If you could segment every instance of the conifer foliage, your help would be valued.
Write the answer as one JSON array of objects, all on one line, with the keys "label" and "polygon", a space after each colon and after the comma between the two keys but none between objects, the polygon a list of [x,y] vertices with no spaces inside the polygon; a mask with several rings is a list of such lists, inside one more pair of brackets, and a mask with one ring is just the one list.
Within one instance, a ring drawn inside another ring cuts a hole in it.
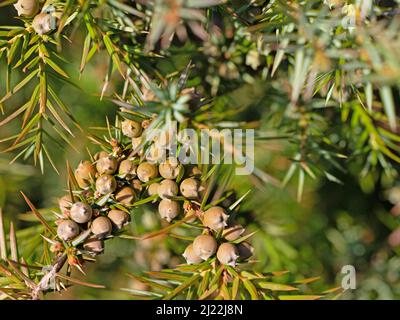
[{"label": "conifer foliage", "polygon": [[[51,291],[62,292],[73,284],[100,289],[104,286],[86,281],[76,273],[86,274],[86,265],[108,251],[108,244],[116,238],[138,242],[150,239],[172,239],[185,243],[185,249],[179,252],[179,262],[164,269],[139,273],[129,272],[127,277],[141,284],[141,288],[117,288],[138,299],[307,299],[337,298],[343,289],[336,288],[316,293],[308,286],[318,279],[276,270],[257,272],[258,253],[251,244],[253,233],[237,220],[250,213],[242,209],[251,190],[243,190],[234,180],[238,163],[188,163],[178,156],[203,149],[199,141],[188,146],[189,137],[179,134],[189,129],[200,135],[203,129],[216,129],[213,137],[223,146],[225,137],[216,133],[224,129],[255,129],[255,148],[263,149],[268,141],[285,141],[287,169],[281,179],[256,166],[250,175],[255,185],[285,186],[296,180],[297,201],[302,201],[307,180],[325,179],[333,183],[342,183],[340,177],[356,164],[362,168],[355,175],[374,175],[376,182],[384,177],[386,185],[395,185],[400,157],[397,108],[400,61],[398,6],[396,1],[304,1],[138,0],[89,0],[5,0],[0,3],[0,87],[0,128],[7,128],[13,134],[0,137],[3,150],[12,154],[12,162],[28,161],[38,165],[44,174],[48,164],[58,173],[57,150],[66,147],[76,150],[75,139],[76,135],[86,135],[91,144],[87,153],[75,167],[67,160],[64,194],[59,197],[57,210],[37,209],[22,190],[22,196],[31,210],[22,219],[40,221],[36,225],[21,230],[23,236],[41,233],[40,246],[19,246],[14,225],[8,226],[0,210],[0,299],[42,299]],[[112,104],[115,111],[112,120],[89,130],[78,118],[76,107],[69,106],[61,90],[82,90],[79,79],[84,76],[91,64],[107,66],[96,100]],[[136,235],[129,226],[139,221],[142,208],[158,212],[160,229]],[[239,106],[234,98],[243,88],[261,98]],[[249,116],[248,112],[256,104],[268,118],[261,126],[256,112]],[[246,158],[235,146],[228,153]],[[252,217],[246,216],[240,221],[249,222]],[[175,124],[178,132],[170,130]]]}]

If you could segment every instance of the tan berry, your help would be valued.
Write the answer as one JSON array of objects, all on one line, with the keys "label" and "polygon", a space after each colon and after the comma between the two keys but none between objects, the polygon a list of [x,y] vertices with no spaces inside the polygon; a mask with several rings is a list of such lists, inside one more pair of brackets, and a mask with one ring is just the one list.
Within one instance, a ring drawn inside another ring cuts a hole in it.
[{"label": "tan berry", "polygon": [[182,181],[180,185],[180,191],[182,195],[186,198],[191,199],[196,199],[199,197],[200,181],[194,178],[187,178]]},{"label": "tan berry", "polygon": [[148,186],[148,190],[147,191],[149,196],[152,196],[156,194],[158,195],[158,189],[160,184],[158,183],[152,183],[152,184]]},{"label": "tan berry", "polygon": [[100,216],[95,219],[94,219],[92,223],[91,228],[92,233],[98,237],[98,238],[102,238],[106,237],[111,234],[112,230],[112,226],[111,222],[109,218],[102,216]]},{"label": "tan berry", "polygon": [[136,195],[134,191],[131,187],[125,186],[127,187],[124,187],[116,193],[115,198],[119,203],[126,205],[130,205],[135,201]]},{"label": "tan berry", "polygon": [[253,255],[254,249],[248,242],[242,242],[237,245],[238,253],[239,251],[239,256],[241,260],[246,260],[250,258]]},{"label": "tan berry", "polygon": [[136,193],[140,193],[143,189],[142,183],[139,179],[135,179],[131,181],[131,186],[135,191]]},{"label": "tan berry", "polygon": [[148,162],[144,162],[140,164],[139,165],[137,169],[137,175],[139,179],[143,182],[147,182],[157,177],[158,173],[157,166]]},{"label": "tan berry", "polygon": [[105,151],[99,151],[101,152],[97,152],[94,156],[94,160],[96,160],[96,161],[104,157],[106,157],[110,155]]},{"label": "tan berry", "polygon": [[97,171],[101,174],[112,174],[116,171],[118,166],[118,162],[116,158],[112,156],[105,156],[107,157],[103,157],[98,160],[97,159],[96,167]]},{"label": "tan berry", "polygon": [[222,234],[225,239],[229,241],[233,241],[236,240],[244,233],[245,229],[242,225],[238,224],[233,224],[233,225],[225,229],[224,228],[223,234]]},{"label": "tan berry", "polygon": [[206,260],[215,254],[215,253],[217,249],[217,243],[214,237],[210,235],[201,235],[197,237],[196,237],[193,243],[193,249],[195,254],[200,257],[204,260]]},{"label": "tan berry", "polygon": [[87,180],[83,179],[78,176],[75,176],[75,178],[80,188],[84,189],[90,186],[90,184],[89,180]]},{"label": "tan berry", "polygon": [[90,183],[94,178],[96,173],[96,171],[94,167],[91,162],[90,162],[86,160],[85,161],[81,161],[78,166],[74,173],[76,179],[78,183],[79,187],[84,188],[89,187]]},{"label": "tan berry", "polygon": [[36,33],[40,35],[43,35],[55,29],[56,26],[55,19],[51,14],[46,13],[42,12],[44,13],[40,13],[35,16],[32,22],[32,26]]},{"label": "tan berry", "polygon": [[203,224],[207,227],[215,231],[219,231],[227,226],[227,221],[229,216],[225,213],[225,211],[222,207],[214,206],[216,207],[211,207],[211,208],[204,212],[203,220]]},{"label": "tan berry", "polygon": [[232,267],[236,266],[236,262],[239,257],[239,253],[238,250],[235,245],[234,245],[230,243],[224,243],[219,246],[219,247],[217,251],[217,258],[220,263],[226,265],[232,266]]},{"label": "tan berry", "polygon": [[88,222],[91,218],[93,213],[92,210],[91,206],[85,203],[81,202],[77,202],[72,205],[70,212],[70,216],[75,222],[80,223],[84,223]]},{"label": "tan berry", "polygon": [[63,220],[58,226],[57,230],[57,234],[59,238],[65,241],[71,240],[79,235],[79,227],[77,223],[71,220]]},{"label": "tan berry", "polygon": [[126,160],[121,161],[118,172],[122,177],[127,179],[130,180],[136,177],[136,173],[137,165],[134,164],[132,160],[130,160],[126,159]]},{"label": "tan berry", "polygon": [[178,186],[174,180],[171,180],[167,179],[162,181],[161,181],[158,187],[158,194],[160,198],[164,199],[168,199],[172,197],[177,196],[178,192]]},{"label": "tan berry", "polygon": [[142,128],[141,123],[127,119],[123,121],[121,125],[123,134],[128,137],[131,138],[135,138],[140,136],[142,132]]},{"label": "tan berry", "polygon": [[62,196],[64,197],[59,198],[58,202],[61,213],[65,215],[65,216],[69,216],[71,205],[72,207],[73,202],[77,200],[77,199],[75,196],[73,200],[71,200],[71,196],[69,194],[67,195]]},{"label": "tan berry", "polygon": [[29,17],[27,18],[32,17],[39,12],[39,0],[18,0],[18,2],[14,4],[14,6],[18,13],[18,16]]},{"label": "tan berry", "polygon": [[116,181],[114,177],[106,174],[99,177],[96,181],[96,191],[103,195],[114,192],[116,188]]},{"label": "tan berry", "polygon": [[103,253],[104,249],[104,241],[96,238],[90,238],[86,240],[83,245],[84,250],[88,251],[95,254],[99,254]]},{"label": "tan berry", "polygon": [[183,254],[183,256],[188,264],[197,264],[203,261],[203,259],[194,253],[193,244],[190,244],[185,250]]},{"label": "tan berry", "polygon": [[130,215],[124,211],[120,210],[117,210],[113,209],[115,210],[110,210],[108,214],[108,217],[112,223],[118,230],[120,229],[129,223],[130,219]]},{"label": "tan berry", "polygon": [[178,216],[180,212],[180,207],[178,202],[165,199],[166,200],[161,200],[158,207],[159,213],[161,217],[162,218],[169,222],[171,222],[174,218]]},{"label": "tan berry", "polygon": [[167,160],[159,165],[159,171],[161,176],[166,179],[176,179],[183,168],[181,164],[179,162],[177,158],[173,157],[169,157]]}]

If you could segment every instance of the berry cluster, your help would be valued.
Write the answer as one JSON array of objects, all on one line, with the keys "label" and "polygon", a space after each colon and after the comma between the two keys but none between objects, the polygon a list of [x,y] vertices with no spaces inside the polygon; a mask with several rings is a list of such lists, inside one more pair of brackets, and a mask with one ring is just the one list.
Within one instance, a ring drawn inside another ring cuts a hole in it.
[{"label": "berry cluster", "polygon": [[249,243],[240,240],[246,230],[228,214],[231,201],[222,201],[216,206],[210,206],[205,210],[200,209],[207,185],[201,180],[202,172],[200,166],[188,165],[183,164],[162,147],[161,141],[168,140],[168,134],[152,137],[150,143],[145,143],[148,139],[148,131],[153,129],[149,126],[156,117],[139,121],[127,119],[119,123],[118,131],[122,134],[119,140],[112,138],[109,143],[109,151],[100,151],[90,160],[82,160],[74,172],[74,182],[78,189],[59,199],[59,206],[63,217],[57,221],[58,226],[57,233],[59,239],[72,245],[77,251],[77,255],[82,254],[98,255],[104,251],[104,241],[120,233],[122,228],[129,223],[131,214],[137,206],[143,203],[157,203],[160,217],[169,223],[178,219],[183,219],[185,223],[196,225],[204,230],[186,249],[183,254],[188,264],[197,264],[216,255],[217,259],[221,264],[233,266],[240,260],[247,260],[252,254],[253,249]]},{"label": "berry cluster", "polygon": [[43,7],[41,12],[40,4],[40,0],[18,0],[14,5],[14,6],[18,13],[18,16],[29,19],[32,19],[31,24],[32,28],[34,29],[37,34],[41,35],[51,32],[55,27],[56,19],[56,15],[54,11],[50,12]]}]

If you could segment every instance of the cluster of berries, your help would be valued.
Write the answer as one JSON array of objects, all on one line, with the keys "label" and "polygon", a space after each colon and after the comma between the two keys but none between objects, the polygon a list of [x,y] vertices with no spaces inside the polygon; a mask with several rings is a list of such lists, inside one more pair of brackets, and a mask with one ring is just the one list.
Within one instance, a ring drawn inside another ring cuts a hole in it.
[{"label": "cluster of berries", "polygon": [[50,32],[55,28],[56,20],[56,14],[47,10],[46,11],[44,7],[40,13],[40,0],[18,0],[14,5],[14,6],[18,13],[18,16],[25,18],[32,19],[31,24],[32,28],[34,29],[37,34],[42,35]]},{"label": "cluster of berries", "polygon": [[[244,227],[242,225],[233,222],[228,224],[229,215],[226,214],[226,209],[216,206],[211,208],[200,214],[200,218],[203,225],[206,228],[203,234],[198,236],[194,239],[193,243],[188,246],[183,254],[188,264],[197,264],[212,257],[215,253],[218,260],[221,264],[235,266],[238,260],[246,260],[252,256],[253,252],[253,248],[249,243],[244,241],[234,245],[232,242],[240,238],[245,231]],[[221,242],[219,246],[217,242]]]},{"label": "cluster of berries", "polygon": [[187,247],[183,255],[188,264],[196,264],[208,259],[215,255],[220,263],[235,266],[238,260],[247,260],[252,254],[253,248],[246,242],[234,244],[245,232],[244,228],[232,220],[223,206],[213,206],[204,211],[199,208],[206,188],[201,181],[201,169],[197,166],[183,164],[174,156],[158,157],[154,154],[161,154],[160,145],[156,143],[160,136],[153,137],[153,142],[143,149],[144,142],[148,140],[146,133],[154,118],[141,121],[126,119],[119,124],[125,142],[118,142],[113,138],[110,143],[111,152],[100,151],[91,160],[81,161],[74,172],[74,177],[79,188],[72,197],[68,194],[59,199],[59,206],[63,217],[57,221],[58,227],[57,232],[59,239],[73,243],[81,252],[96,255],[104,252],[104,240],[113,237],[130,221],[130,214],[141,200],[148,198],[149,202],[158,203],[158,211],[161,218],[168,222],[181,217],[187,223],[196,224],[204,229],[203,234],[195,238],[194,242]]}]

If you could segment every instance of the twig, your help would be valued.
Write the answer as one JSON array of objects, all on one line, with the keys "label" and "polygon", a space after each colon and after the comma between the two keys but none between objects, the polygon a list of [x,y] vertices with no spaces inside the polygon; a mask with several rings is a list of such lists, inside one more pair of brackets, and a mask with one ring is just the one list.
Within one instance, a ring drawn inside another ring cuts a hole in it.
[{"label": "twig", "polygon": [[52,266],[51,270],[46,273],[42,278],[38,284],[32,288],[32,300],[39,300],[41,292],[42,292],[48,289],[49,282],[53,279],[54,279],[57,273],[64,265],[67,259],[67,254],[62,254],[64,255],[60,256]]}]

